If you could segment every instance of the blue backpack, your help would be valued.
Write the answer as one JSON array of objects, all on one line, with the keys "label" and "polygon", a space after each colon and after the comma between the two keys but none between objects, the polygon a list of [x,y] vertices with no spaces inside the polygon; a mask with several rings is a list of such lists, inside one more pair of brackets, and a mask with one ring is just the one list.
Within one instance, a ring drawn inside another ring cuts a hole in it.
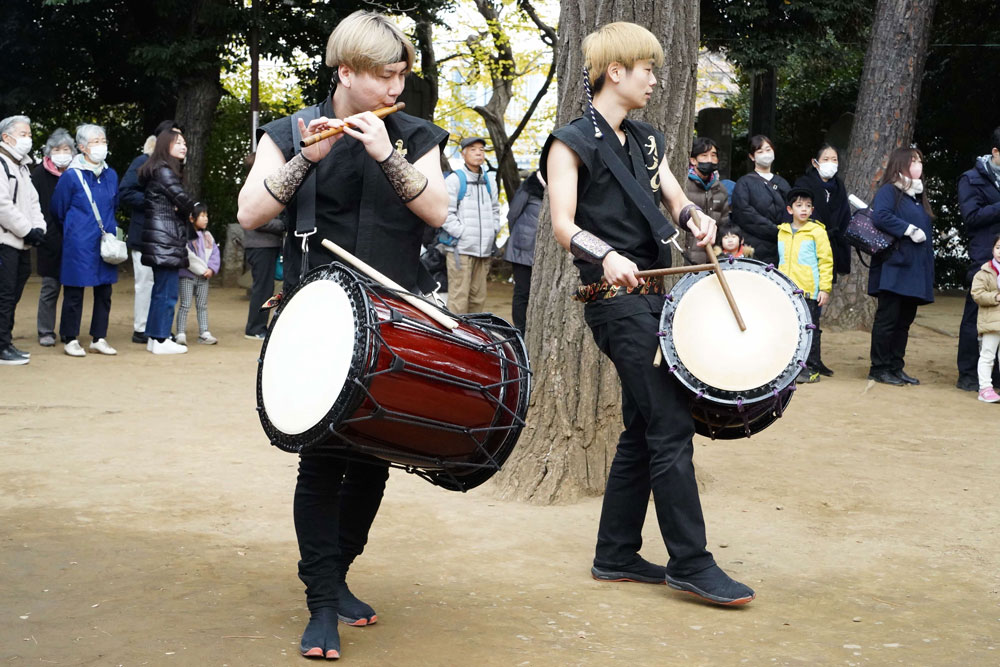
[{"label": "blue backpack", "polygon": [[[467,193],[467,178],[464,169],[461,168],[454,172],[457,176],[459,181],[459,188],[457,196],[457,200],[459,203],[463,201]],[[458,238],[448,233],[443,228],[438,231],[437,239],[438,243],[453,248],[458,246]],[[492,193],[488,173],[484,172],[485,182],[488,193],[492,197]]]}]

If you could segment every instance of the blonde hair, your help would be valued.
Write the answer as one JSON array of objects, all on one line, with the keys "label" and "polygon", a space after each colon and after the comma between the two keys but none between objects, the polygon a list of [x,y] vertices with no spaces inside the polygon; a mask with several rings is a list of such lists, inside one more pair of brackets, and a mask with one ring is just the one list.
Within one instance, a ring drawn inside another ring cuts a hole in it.
[{"label": "blonde hair", "polygon": [[156,141],[156,135],[151,135],[146,138],[143,147],[142,152],[147,155],[151,155],[155,147]]},{"label": "blonde hair", "polygon": [[381,14],[362,10],[357,10],[338,24],[329,37],[326,50],[326,65],[336,70],[341,65],[345,65],[356,71],[366,73],[375,73],[382,67],[405,60],[407,64],[407,70],[411,70],[414,60],[414,46],[398,27]]},{"label": "blonde hair", "polygon": [[636,24],[627,22],[612,22],[583,38],[582,47],[584,64],[588,71],[589,82],[593,88],[593,92],[598,92],[604,83],[604,75],[610,63],[617,62],[630,70],[638,60],[651,59],[657,67],[664,65],[664,55],[662,46],[654,35],[648,30]]}]

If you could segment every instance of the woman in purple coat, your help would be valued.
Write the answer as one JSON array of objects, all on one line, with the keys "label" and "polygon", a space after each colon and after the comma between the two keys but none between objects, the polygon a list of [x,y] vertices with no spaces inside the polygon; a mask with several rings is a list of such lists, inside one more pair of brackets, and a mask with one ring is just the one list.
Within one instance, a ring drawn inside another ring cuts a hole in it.
[{"label": "woman in purple coat", "polygon": [[109,150],[104,129],[98,125],[84,124],[76,129],[76,140],[80,153],[74,157],[65,173],[59,178],[51,202],[51,213],[61,222],[63,235],[60,279],[65,290],[59,328],[65,354],[76,357],[85,357],[86,352],[77,340],[81,326],[84,288],[93,287],[94,299],[90,328],[91,342],[89,350],[107,355],[115,355],[116,351],[106,340],[111,303],[112,285],[117,282],[117,268],[103,261],[100,254],[100,240],[103,232],[116,233],[115,211],[117,207],[119,181],[117,173],[104,162]]}]

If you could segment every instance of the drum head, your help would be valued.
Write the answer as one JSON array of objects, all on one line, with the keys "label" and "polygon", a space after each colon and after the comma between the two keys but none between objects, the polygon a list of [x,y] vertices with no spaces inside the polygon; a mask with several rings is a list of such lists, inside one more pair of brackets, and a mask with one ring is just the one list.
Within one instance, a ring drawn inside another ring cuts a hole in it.
[{"label": "drum head", "polygon": [[301,434],[323,421],[336,402],[348,378],[354,356],[357,325],[351,298],[342,283],[332,280],[315,280],[301,286],[285,305],[269,333],[260,378],[261,399],[268,419],[277,430],[288,435]]},{"label": "drum head", "polygon": [[728,404],[742,404],[766,399],[792,382],[800,369],[798,362],[805,360],[813,334],[807,327],[810,321],[805,301],[787,277],[757,261],[741,259],[722,264],[726,278],[746,325],[746,331],[740,331],[718,279],[712,272],[689,274],[677,282],[666,304],[661,318],[661,348],[676,377],[697,395]]}]

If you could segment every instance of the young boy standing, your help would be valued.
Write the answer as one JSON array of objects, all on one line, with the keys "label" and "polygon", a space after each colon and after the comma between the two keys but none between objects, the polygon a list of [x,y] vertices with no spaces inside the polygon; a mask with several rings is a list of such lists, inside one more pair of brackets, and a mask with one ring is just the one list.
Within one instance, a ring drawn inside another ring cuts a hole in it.
[{"label": "young boy standing", "polygon": [[820,309],[828,303],[833,279],[833,258],[831,246],[824,225],[810,218],[813,211],[812,196],[809,190],[802,188],[792,188],[787,198],[787,210],[793,217],[792,223],[784,223],[778,226],[779,270],[788,276],[804,293],[815,329],[806,367],[799,375],[796,382],[805,383],[817,382],[820,375],[832,376],[833,372],[822,363],[821,356],[821,331],[819,327]]},{"label": "young boy standing", "polygon": [[[629,111],[645,107],[656,83],[653,67],[663,65],[663,48],[649,31],[632,23],[610,23],[588,36],[582,44],[588,100],[586,115],[554,131],[544,147],[540,163],[549,188],[552,225],[556,240],[573,255],[582,283],[578,298],[585,302],[584,315],[599,348],[614,364],[622,385],[623,430],[609,471],[591,573],[596,580],[662,583],[718,604],[737,605],[752,601],[754,590],[728,577],[707,550],[705,527],[693,463],[693,418],[681,386],[665,366],[653,367],[663,300],[660,282],[637,279],[636,271],[657,266],[661,242],[630,191],[666,207],[677,222],[692,233],[702,248],[715,240],[715,221],[691,203],[670,171],[664,158],[665,135],[646,124],[625,118]],[[640,555],[642,530],[651,492],[660,530],[670,555],[666,567],[645,561]]]}]

